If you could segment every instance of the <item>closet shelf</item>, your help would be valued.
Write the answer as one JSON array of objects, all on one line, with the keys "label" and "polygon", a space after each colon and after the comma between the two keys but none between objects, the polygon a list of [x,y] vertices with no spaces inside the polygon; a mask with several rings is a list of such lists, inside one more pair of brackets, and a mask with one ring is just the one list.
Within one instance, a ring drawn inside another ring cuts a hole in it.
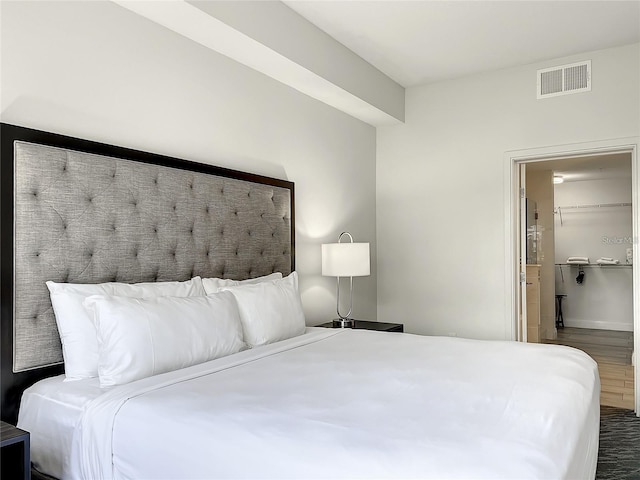
[{"label": "closet shelf", "polygon": [[602,264],[592,263],[586,264],[564,263],[556,263],[555,265],[560,267],[565,266],[581,268],[586,267],[596,267],[601,268],[601,267],[605,268],[614,267],[614,268],[629,267],[629,268],[633,266],[632,264]]},{"label": "closet shelf", "polygon": [[596,208],[619,207],[625,207],[632,206],[632,203],[605,203],[603,204],[593,204],[579,205],[559,206],[554,208],[554,213],[558,213],[558,211],[566,210],[587,209]]}]

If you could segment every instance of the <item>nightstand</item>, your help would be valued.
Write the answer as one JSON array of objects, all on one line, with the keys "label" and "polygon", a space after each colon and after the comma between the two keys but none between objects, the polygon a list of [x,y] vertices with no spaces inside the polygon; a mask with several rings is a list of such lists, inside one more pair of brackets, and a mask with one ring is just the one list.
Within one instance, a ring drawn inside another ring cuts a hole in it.
[{"label": "nightstand", "polygon": [[[391,332],[403,332],[403,324],[393,323],[388,323],[371,321],[359,320],[354,320],[354,326],[351,328]],[[338,328],[340,327],[334,326],[333,322],[328,322],[315,326],[319,327],[332,328]]]},{"label": "nightstand", "polygon": [[2,461],[0,477],[8,479],[18,479],[31,480],[30,443],[30,435],[29,433],[3,421],[0,424],[0,445]]}]

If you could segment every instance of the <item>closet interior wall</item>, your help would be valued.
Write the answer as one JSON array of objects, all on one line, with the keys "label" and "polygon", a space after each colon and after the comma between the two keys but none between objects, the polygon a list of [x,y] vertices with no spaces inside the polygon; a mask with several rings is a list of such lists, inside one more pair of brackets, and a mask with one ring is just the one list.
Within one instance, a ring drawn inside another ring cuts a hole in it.
[{"label": "closet interior wall", "polygon": [[[630,177],[570,182],[555,185],[554,191],[555,217],[554,225],[555,237],[555,293],[567,294],[563,302],[564,325],[573,327],[625,331],[633,331],[632,269],[627,260],[627,251],[632,245],[632,234],[631,181]],[[567,259],[573,256],[588,257],[590,264],[585,266],[566,265]],[[596,262],[600,258],[611,258],[618,260],[620,264],[598,266]],[[584,275],[581,283],[577,279],[581,271]]]}]

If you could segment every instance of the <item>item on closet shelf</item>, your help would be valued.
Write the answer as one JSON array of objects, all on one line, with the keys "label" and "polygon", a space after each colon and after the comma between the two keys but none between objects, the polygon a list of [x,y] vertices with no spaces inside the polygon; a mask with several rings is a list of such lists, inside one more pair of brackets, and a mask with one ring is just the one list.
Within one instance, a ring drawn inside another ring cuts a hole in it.
[{"label": "item on closet shelf", "polygon": [[627,248],[626,251],[626,258],[627,264],[632,264],[633,262],[633,249],[631,248]]},{"label": "item on closet shelf", "polygon": [[569,264],[573,264],[582,265],[589,264],[589,257],[572,256],[567,259],[566,263]]},{"label": "item on closet shelf", "polygon": [[597,264],[602,265],[615,265],[619,264],[619,260],[608,257],[600,257],[596,262]]}]

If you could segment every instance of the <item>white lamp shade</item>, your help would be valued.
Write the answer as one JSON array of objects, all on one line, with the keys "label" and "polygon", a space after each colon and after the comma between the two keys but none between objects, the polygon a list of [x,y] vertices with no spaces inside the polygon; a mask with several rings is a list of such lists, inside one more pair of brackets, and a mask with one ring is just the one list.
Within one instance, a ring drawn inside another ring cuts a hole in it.
[{"label": "white lamp shade", "polygon": [[322,244],[322,276],[328,276],[343,277],[366,276],[370,275],[370,258],[369,243],[332,243],[330,244]]}]

